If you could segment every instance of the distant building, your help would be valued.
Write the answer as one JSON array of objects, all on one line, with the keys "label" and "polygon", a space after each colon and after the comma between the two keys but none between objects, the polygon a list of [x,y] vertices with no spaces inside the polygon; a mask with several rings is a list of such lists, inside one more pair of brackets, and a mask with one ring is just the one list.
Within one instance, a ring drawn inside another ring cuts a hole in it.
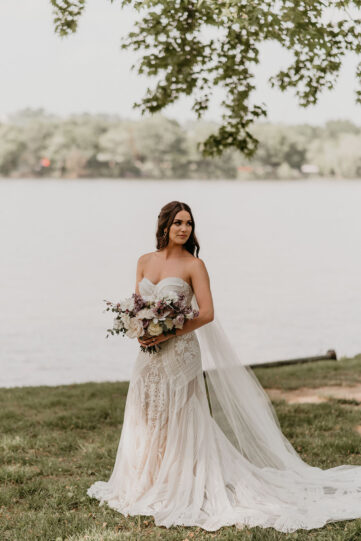
[{"label": "distant building", "polygon": [[305,174],[318,174],[319,172],[319,168],[317,165],[311,164],[303,164],[301,167],[301,172]]}]

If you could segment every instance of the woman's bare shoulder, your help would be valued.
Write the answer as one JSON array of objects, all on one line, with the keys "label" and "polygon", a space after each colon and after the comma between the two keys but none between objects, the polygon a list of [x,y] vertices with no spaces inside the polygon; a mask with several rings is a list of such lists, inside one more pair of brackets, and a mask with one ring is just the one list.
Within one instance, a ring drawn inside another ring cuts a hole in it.
[{"label": "woman's bare shoulder", "polygon": [[138,261],[141,263],[145,263],[154,256],[155,252],[150,252],[143,254],[139,256]]},{"label": "woman's bare shoulder", "polygon": [[191,254],[190,255],[190,264],[191,264],[196,268],[198,268],[205,267],[205,263],[202,259]]},{"label": "woman's bare shoulder", "polygon": [[189,262],[189,271],[192,280],[197,278],[204,278],[208,277],[208,273],[207,268],[205,262],[201,258],[192,256],[194,257]]},{"label": "woman's bare shoulder", "polygon": [[197,272],[201,271],[200,270],[205,268],[205,264],[203,260],[202,259],[191,254],[190,253],[190,256],[187,260],[187,267],[190,274]]}]

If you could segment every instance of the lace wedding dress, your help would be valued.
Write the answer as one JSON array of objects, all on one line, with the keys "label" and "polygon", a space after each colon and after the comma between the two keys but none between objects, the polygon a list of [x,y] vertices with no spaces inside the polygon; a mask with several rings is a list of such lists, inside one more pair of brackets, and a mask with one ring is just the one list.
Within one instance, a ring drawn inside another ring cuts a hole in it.
[{"label": "lace wedding dress", "polygon": [[[151,354],[139,351],[131,377],[124,415],[124,421],[113,471],[108,481],[96,481],[86,493],[125,515],[153,515],[156,524],[168,527],[176,525],[198,526],[208,531],[214,531],[225,525],[272,527],[281,532],[318,528],[330,522],[361,517],[361,466],[343,465],[325,470],[306,464],[283,434],[271,402],[251,369],[242,364],[219,322],[215,320],[196,330],[163,342],[159,353]],[[155,284],[144,277],[138,286],[143,296],[171,291],[182,292],[196,309],[197,303],[190,285],[178,277],[168,277]]]}]

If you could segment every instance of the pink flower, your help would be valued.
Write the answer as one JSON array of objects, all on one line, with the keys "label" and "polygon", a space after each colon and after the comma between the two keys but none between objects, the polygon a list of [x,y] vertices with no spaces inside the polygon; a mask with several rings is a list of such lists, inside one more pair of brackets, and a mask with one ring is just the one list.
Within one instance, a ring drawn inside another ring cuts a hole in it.
[{"label": "pink flower", "polygon": [[184,323],[184,319],[185,319],[183,314],[179,314],[174,320],[174,324],[175,328],[179,328],[180,329],[182,328]]}]

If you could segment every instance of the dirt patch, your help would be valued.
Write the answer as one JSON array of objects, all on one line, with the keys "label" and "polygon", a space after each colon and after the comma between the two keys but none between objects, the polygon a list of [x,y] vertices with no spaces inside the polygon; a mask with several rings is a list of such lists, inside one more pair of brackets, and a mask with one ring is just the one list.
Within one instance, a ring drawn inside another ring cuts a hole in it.
[{"label": "dirt patch", "polygon": [[289,403],[319,403],[324,402],[332,398],[354,400],[361,402],[361,383],[354,386],[324,386],[316,388],[307,388],[305,387],[294,390],[288,391],[277,389],[265,389],[272,400],[285,400]]},{"label": "dirt patch", "polygon": [[355,430],[361,435],[361,425],[360,425],[356,427],[355,426]]}]

